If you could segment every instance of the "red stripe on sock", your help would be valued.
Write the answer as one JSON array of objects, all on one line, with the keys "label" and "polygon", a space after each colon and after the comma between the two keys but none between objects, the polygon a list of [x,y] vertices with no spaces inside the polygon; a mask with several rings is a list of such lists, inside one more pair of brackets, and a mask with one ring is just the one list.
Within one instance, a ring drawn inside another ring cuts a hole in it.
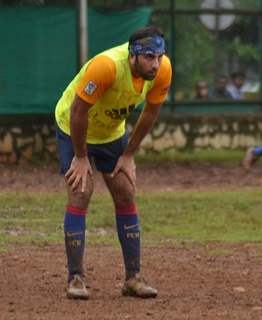
[{"label": "red stripe on sock", "polygon": [[85,209],[81,209],[77,207],[73,206],[67,206],[66,209],[67,212],[72,214],[79,215],[87,215],[87,210]]},{"label": "red stripe on sock", "polygon": [[116,209],[116,214],[119,215],[137,215],[137,211],[136,204],[134,203],[132,204],[125,204],[117,205],[115,211]]}]

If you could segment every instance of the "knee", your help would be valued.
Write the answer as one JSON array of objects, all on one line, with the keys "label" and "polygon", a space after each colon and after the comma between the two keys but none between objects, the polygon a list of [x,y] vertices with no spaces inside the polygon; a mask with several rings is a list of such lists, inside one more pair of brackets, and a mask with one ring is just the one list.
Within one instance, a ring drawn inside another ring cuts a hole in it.
[{"label": "knee", "polygon": [[129,208],[134,206],[135,207],[136,200],[135,199],[135,193],[133,192],[126,192],[128,193],[123,193],[118,195],[114,200],[115,206],[116,211],[121,211],[125,208]]},{"label": "knee", "polygon": [[71,205],[77,207],[81,209],[87,209],[88,207],[89,202],[91,195],[89,192],[85,192],[75,191],[76,192],[71,192],[69,195],[69,205]]},{"label": "knee", "polygon": [[134,203],[135,201],[135,193],[130,191],[131,192],[126,192],[118,195],[115,200],[116,205],[129,205]]}]

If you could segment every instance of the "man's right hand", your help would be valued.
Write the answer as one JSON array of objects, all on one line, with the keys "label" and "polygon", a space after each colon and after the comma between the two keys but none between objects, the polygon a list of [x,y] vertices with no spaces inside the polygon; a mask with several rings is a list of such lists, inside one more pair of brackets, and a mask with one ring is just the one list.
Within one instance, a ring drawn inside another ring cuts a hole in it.
[{"label": "man's right hand", "polygon": [[83,192],[86,190],[87,182],[87,178],[88,174],[93,180],[93,174],[91,166],[88,157],[77,157],[75,155],[72,161],[69,169],[66,173],[65,176],[66,182],[70,187],[72,191],[75,191],[81,182],[81,192]]}]

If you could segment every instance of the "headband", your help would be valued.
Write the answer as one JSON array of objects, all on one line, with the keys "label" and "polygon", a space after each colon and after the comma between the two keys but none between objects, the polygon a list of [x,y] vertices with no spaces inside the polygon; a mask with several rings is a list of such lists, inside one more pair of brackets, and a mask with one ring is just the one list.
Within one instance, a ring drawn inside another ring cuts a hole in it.
[{"label": "headband", "polygon": [[139,39],[135,41],[129,45],[129,51],[132,55],[147,54],[164,54],[165,52],[165,41],[163,37],[156,35],[155,36]]}]

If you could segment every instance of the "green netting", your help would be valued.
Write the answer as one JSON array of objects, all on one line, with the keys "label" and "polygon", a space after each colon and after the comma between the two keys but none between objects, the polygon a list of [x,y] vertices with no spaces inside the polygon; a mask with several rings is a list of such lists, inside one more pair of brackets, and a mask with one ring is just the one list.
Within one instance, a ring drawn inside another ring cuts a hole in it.
[{"label": "green netting", "polygon": [[[72,8],[44,7],[40,8],[28,7],[1,7],[0,14],[0,37],[1,41],[0,52],[0,114],[45,114],[52,113],[57,100],[66,86],[77,71],[77,56],[76,11]],[[88,9],[89,51],[90,57],[103,50],[126,41],[135,30],[147,24],[152,11],[149,7],[144,7],[136,10],[106,14],[100,13],[92,9]]]}]

